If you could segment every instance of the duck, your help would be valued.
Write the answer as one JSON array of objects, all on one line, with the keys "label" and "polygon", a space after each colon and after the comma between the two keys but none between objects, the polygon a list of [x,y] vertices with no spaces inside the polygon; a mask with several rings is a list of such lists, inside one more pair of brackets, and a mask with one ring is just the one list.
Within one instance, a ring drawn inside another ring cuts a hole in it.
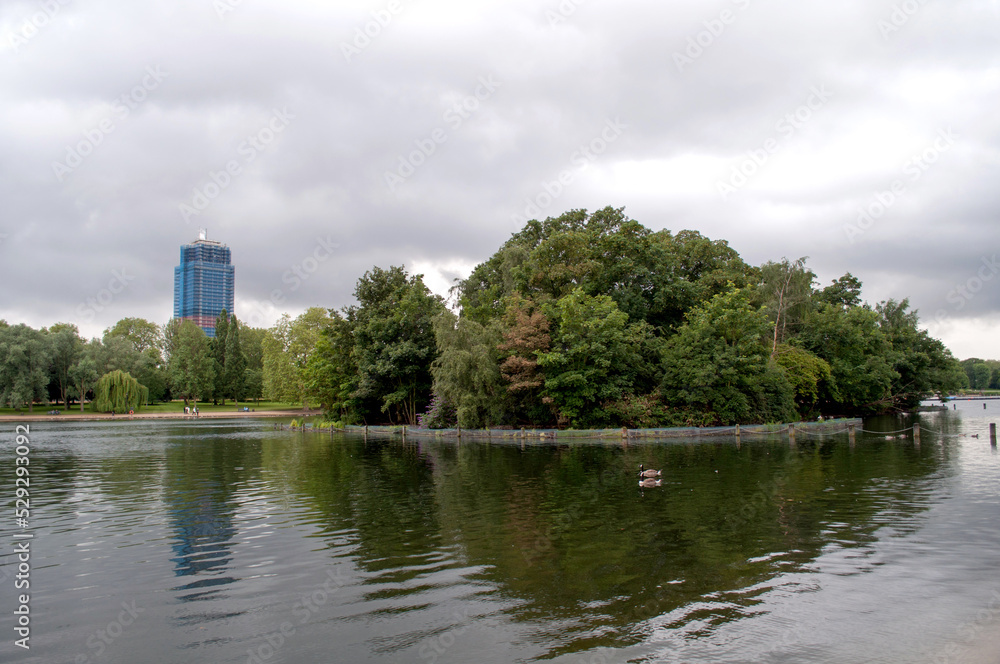
[{"label": "duck", "polygon": [[979,438],[979,434],[978,433],[976,434],[971,434],[971,437],[974,438],[978,439]]},{"label": "duck", "polygon": [[662,475],[662,470],[644,469],[644,465],[640,463],[639,469],[639,473],[640,477],[651,478],[658,477]]},{"label": "duck", "polygon": [[656,479],[643,479],[638,482],[639,488],[651,488],[660,487],[662,484],[662,480]]}]

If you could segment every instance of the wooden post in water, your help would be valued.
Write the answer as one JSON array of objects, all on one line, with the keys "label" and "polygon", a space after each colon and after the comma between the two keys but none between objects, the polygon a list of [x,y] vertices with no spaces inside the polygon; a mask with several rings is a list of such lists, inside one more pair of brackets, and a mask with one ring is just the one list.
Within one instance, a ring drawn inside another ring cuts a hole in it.
[{"label": "wooden post in water", "polygon": [[920,442],[920,427],[919,423],[913,423],[913,435],[915,444],[919,446]]},{"label": "wooden post in water", "polygon": [[738,422],[735,426],[735,436],[737,444],[739,444],[741,440],[740,424],[739,426]]},{"label": "wooden post in water", "polygon": [[991,446],[997,447],[997,441],[996,424],[991,422],[990,427],[990,434]]},{"label": "wooden post in water", "polygon": [[789,424],[788,427],[789,442],[793,447],[796,443],[795,430],[795,424]]},{"label": "wooden post in water", "polygon": [[405,425],[403,425],[402,430],[402,438],[405,443],[406,438],[407,426]]},{"label": "wooden post in water", "polygon": [[856,425],[852,423],[848,425],[849,443],[850,447],[853,448],[856,446]]}]

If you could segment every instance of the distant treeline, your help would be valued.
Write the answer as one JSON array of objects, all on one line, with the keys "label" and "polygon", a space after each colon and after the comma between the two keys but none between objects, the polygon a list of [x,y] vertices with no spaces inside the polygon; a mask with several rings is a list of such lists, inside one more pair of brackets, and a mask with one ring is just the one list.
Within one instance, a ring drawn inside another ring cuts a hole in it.
[{"label": "distant treeline", "polygon": [[130,317],[119,322],[99,340],[82,341],[73,325],[61,324],[42,331],[0,323],[0,400],[15,407],[48,397],[63,402],[91,394],[100,378],[118,369],[134,377],[151,399],[254,399],[321,404],[332,419],[347,423],[398,423],[470,428],[515,426],[642,427],[781,422],[827,415],[866,415],[914,408],[924,396],[971,387],[996,387],[1000,363],[975,360],[959,363],[941,343],[918,328],[918,318],[906,300],[864,304],[859,281],[849,273],[821,288],[803,258],[750,266],[723,240],[711,240],[694,231],[652,231],[611,207],[590,214],[579,209],[544,221],[531,221],[451,291],[458,314],[401,267],[374,268],[359,279],[354,292],[357,303],[341,310],[313,308],[293,320],[287,314],[270,330],[246,327],[225,313],[217,322],[217,339],[210,339],[193,323],[174,320],[163,326]]}]

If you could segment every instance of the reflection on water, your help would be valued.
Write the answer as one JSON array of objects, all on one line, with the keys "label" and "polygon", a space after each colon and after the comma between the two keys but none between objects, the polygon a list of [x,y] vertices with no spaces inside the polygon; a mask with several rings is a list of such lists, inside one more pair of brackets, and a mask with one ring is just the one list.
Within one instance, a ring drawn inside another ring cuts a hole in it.
[{"label": "reflection on water", "polygon": [[[996,524],[998,462],[987,441],[971,439],[996,413],[976,407],[924,415],[922,441],[864,435],[852,446],[845,435],[755,440],[615,444],[528,445],[361,438],[273,431],[268,423],[88,423],[38,426],[33,455],[36,543],[33,585],[36,628],[28,661],[154,661],[162,662],[331,661],[503,662],[548,659],[560,662],[691,661],[903,662],[927,657],[978,610],[1000,556]],[[107,644],[107,629],[125,600],[142,608],[136,621]],[[639,465],[663,470],[659,486],[638,486]],[[892,432],[913,422],[894,418],[866,422],[866,429]]]}]

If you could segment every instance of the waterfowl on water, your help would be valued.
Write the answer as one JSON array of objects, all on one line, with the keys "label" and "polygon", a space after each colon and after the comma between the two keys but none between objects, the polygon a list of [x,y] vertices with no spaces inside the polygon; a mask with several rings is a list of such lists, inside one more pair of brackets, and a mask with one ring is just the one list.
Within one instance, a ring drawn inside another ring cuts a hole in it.
[{"label": "waterfowl on water", "polygon": [[639,465],[639,473],[640,477],[648,478],[652,478],[657,477],[662,475],[662,470],[644,469],[643,463]]}]

